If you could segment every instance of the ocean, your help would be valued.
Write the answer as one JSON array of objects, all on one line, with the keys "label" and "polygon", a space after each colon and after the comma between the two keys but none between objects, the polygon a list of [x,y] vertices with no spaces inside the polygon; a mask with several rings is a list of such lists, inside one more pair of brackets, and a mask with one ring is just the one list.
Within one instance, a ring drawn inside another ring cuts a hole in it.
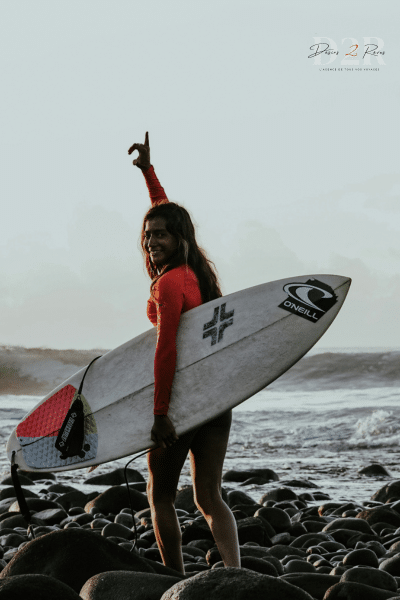
[{"label": "ocean", "polygon": [[[387,480],[382,477],[367,477],[359,474],[359,469],[375,461],[384,465],[393,477],[400,479],[399,451],[400,447],[400,349],[324,349],[312,350],[284,375],[270,386],[235,408],[229,446],[225,462],[225,469],[271,468],[279,475],[281,482],[297,479],[305,480],[317,486],[334,500],[368,500]],[[48,392],[103,351],[61,351],[46,349],[28,349],[2,346],[0,350],[0,440],[3,449],[0,453],[0,469],[4,475],[10,470],[4,445],[10,433],[24,415]],[[84,491],[93,489],[85,483],[86,470],[73,470],[58,475],[59,480],[72,483]],[[251,485],[241,488],[257,500],[268,488],[277,486],[276,482],[263,486]],[[99,467],[94,474],[125,465],[131,456]],[[130,464],[146,477],[147,469],[145,456]],[[183,468],[180,484],[190,483],[189,462]],[[307,490],[298,488],[298,494]]]}]

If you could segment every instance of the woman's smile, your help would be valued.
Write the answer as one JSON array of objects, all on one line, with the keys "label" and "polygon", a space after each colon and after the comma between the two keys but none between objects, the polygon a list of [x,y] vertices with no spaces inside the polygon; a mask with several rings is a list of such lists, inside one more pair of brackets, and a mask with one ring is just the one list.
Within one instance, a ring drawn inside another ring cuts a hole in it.
[{"label": "woman's smile", "polygon": [[155,217],[146,221],[145,230],[145,246],[154,265],[158,267],[164,266],[175,252],[178,246],[177,240],[166,228],[166,220],[162,217]]}]

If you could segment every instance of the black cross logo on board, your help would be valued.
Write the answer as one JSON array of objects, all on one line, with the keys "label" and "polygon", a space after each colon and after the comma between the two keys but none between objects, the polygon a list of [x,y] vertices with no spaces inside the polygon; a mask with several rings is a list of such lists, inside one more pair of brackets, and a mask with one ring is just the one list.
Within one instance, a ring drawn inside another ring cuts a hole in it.
[{"label": "black cross logo on board", "polygon": [[[219,343],[223,338],[223,333],[225,329],[229,326],[233,324],[233,320],[234,310],[228,311],[230,312],[225,312],[226,303],[224,303],[219,307],[214,308],[214,314],[212,320],[203,325],[203,339],[211,336],[211,345],[215,345],[218,341]],[[220,326],[217,325],[218,321],[219,316]]]}]

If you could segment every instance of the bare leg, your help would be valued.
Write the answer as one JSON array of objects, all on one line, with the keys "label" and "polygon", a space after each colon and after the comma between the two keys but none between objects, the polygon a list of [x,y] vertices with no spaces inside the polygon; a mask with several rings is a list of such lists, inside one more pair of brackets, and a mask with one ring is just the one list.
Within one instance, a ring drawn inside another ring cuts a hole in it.
[{"label": "bare leg", "polygon": [[164,449],[159,447],[148,454],[149,478],[147,488],[148,497],[151,509],[152,521],[157,542],[164,565],[184,574],[184,570],[181,546],[181,532],[174,505],[180,473],[188,453],[190,442],[194,435],[194,431],[182,436],[173,446]]},{"label": "bare leg", "polygon": [[225,457],[231,422],[231,410],[203,426],[199,429],[194,437],[190,446],[190,452],[192,476],[195,490],[195,500],[198,507],[204,516],[210,528],[224,563],[226,567],[240,567],[240,555],[236,522],[231,511],[221,497],[221,483],[223,463]]}]

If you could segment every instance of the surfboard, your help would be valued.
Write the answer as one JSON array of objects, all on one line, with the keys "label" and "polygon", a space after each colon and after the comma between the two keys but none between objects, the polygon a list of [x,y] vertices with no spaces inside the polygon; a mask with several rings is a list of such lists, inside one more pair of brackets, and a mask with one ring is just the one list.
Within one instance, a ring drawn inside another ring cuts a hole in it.
[{"label": "surfboard", "polygon": [[[333,275],[312,275],[289,278],[252,287],[214,300],[189,311],[181,316],[177,337],[177,361],[168,414],[180,435],[212,419],[249,398],[279,377],[298,361],[321,337],[337,315],[346,297],[351,281],[348,277]],[[29,471],[60,471],[86,467],[130,455],[153,446],[150,435],[153,419],[154,376],[153,369],[156,340],[156,328],[152,328],[99,358],[87,369],[81,369],[54,390],[26,415],[11,434],[7,446],[7,453],[21,469]]]}]

